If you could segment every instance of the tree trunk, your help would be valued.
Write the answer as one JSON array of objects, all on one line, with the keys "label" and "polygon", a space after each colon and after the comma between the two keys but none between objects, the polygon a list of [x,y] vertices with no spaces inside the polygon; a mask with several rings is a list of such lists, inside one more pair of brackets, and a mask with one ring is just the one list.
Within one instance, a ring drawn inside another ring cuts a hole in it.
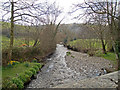
[{"label": "tree trunk", "polygon": [[[119,65],[120,56],[119,55],[118,47],[116,43],[115,35],[113,34],[114,30],[114,29],[118,29],[116,28],[114,28],[114,23],[112,22],[115,22],[115,18],[113,16],[113,4],[111,6],[111,11],[109,11],[109,5],[107,1],[107,17],[107,18],[110,31],[112,44],[116,57],[117,63]],[[111,13],[112,16],[111,17],[108,13]],[[114,2],[110,2],[112,3]],[[119,20],[120,22],[120,19]],[[118,67],[119,67],[119,66],[118,65]]]},{"label": "tree trunk", "polygon": [[105,54],[107,54],[106,51],[104,40],[101,38],[102,46],[104,55]]},{"label": "tree trunk", "polygon": [[10,36],[10,43],[8,57],[10,61],[12,58],[12,52],[14,40],[14,4],[13,0],[12,0],[11,5],[11,23]]},{"label": "tree trunk", "polygon": [[[112,44],[113,48],[115,53],[118,66],[119,69],[119,66],[120,57],[119,53],[118,42],[116,38],[114,38],[114,35],[112,31],[115,31],[113,30],[118,28],[114,28],[114,25],[113,27],[114,24],[113,25],[114,20],[113,16],[112,18],[111,16],[111,24],[109,25],[110,27],[112,38],[111,36]],[[112,34],[113,34],[113,35],[112,36]],[[117,35],[117,34],[116,33],[116,35]]]}]

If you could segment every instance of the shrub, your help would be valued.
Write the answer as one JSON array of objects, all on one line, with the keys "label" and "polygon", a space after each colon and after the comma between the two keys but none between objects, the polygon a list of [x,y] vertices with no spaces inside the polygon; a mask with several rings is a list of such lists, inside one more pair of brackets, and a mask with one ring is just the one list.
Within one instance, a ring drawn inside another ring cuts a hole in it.
[{"label": "shrub", "polygon": [[22,74],[24,73],[20,74],[18,78],[24,83],[30,81],[30,76],[26,74]]},{"label": "shrub", "polygon": [[39,69],[40,68],[42,67],[42,64],[38,63],[36,63],[36,67],[37,65]]},{"label": "shrub", "polygon": [[37,66],[33,66],[33,68],[37,71],[39,71],[39,67]]},{"label": "shrub", "polygon": [[19,64],[21,62],[16,61],[15,64]]},{"label": "shrub", "polygon": [[12,82],[17,85],[18,88],[24,88],[24,83],[18,78],[14,77],[13,79],[12,77]]},{"label": "shrub", "polygon": [[13,83],[13,82],[8,79],[4,79],[2,82],[2,87],[3,89],[8,88],[17,88],[17,85]]},{"label": "shrub", "polygon": [[95,51],[90,50],[89,53],[88,51],[89,56],[94,56],[95,55]]},{"label": "shrub", "polygon": [[34,74],[36,74],[36,70],[33,68],[28,69]]},{"label": "shrub", "polygon": [[20,62],[24,62],[24,59],[22,58],[19,59]]},{"label": "shrub", "polygon": [[25,67],[29,67],[29,65],[30,67],[29,62],[25,62],[24,66],[25,64]]},{"label": "shrub", "polygon": [[30,77],[34,74],[30,71],[28,70],[24,72],[26,73],[24,74],[26,74]]},{"label": "shrub", "polygon": [[41,54],[41,49],[38,47],[27,47],[24,52],[24,56],[27,57],[31,57],[32,58],[36,55]]},{"label": "shrub", "polygon": [[36,60],[35,58],[31,61],[37,63],[37,59]]},{"label": "shrub", "polygon": [[13,57],[16,58],[21,58],[23,55],[22,51],[24,51],[24,48],[21,47],[17,48],[19,47],[14,47],[13,50]]}]

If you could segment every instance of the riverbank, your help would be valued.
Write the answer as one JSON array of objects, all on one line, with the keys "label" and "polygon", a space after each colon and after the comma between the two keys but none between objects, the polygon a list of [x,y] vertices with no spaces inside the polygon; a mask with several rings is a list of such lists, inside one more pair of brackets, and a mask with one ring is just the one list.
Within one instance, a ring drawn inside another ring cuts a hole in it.
[{"label": "riverbank", "polygon": [[32,80],[32,81],[27,87],[27,89],[32,88],[49,88],[56,87],[60,85],[68,84],[72,82],[73,83],[75,83],[81,80],[87,79],[94,77],[95,77],[106,74],[107,73],[106,68],[114,68],[111,63],[107,60],[101,59],[103,58],[94,57],[90,57],[86,54],[73,51],[71,51],[66,48],[62,45],[60,45],[58,44],[55,52],[51,57],[46,60],[47,62],[43,68],[42,67],[41,72],[38,73],[37,78],[37,79]]},{"label": "riverbank", "polygon": [[105,59],[100,57],[92,56],[87,55],[89,54],[77,52],[69,50],[68,53],[69,51],[70,55],[66,55],[66,63],[68,66],[70,68],[78,72],[83,76],[90,77],[103,75],[107,73],[109,73],[117,70],[116,69],[116,68],[113,63],[108,60]]},{"label": "riverbank", "polygon": [[116,88],[119,88],[118,90],[120,89],[119,87],[118,86],[118,74],[120,74],[120,72],[116,71],[117,72],[114,72],[104,75],[97,77],[91,78],[87,78],[79,81],[75,83],[72,82],[68,84],[60,85],[52,88],[99,88],[103,89],[104,87],[104,90],[105,90],[106,87],[107,89],[112,88],[109,90],[116,90]]}]

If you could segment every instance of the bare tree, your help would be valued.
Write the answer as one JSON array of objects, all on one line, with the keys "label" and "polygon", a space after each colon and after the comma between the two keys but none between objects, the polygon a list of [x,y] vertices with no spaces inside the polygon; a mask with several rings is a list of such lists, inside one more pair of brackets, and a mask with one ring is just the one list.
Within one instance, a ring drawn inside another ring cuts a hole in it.
[{"label": "bare tree", "polygon": [[[29,18],[24,16],[35,17],[33,13],[29,12],[28,12],[30,8],[32,8],[32,7],[34,4],[34,2],[29,2],[21,0],[16,1],[12,0],[8,0],[10,1],[4,2],[2,5],[4,13],[5,11],[6,13],[2,16],[4,21],[5,17],[4,19],[5,16],[10,14],[11,16],[11,18],[8,17],[7,19],[9,22],[9,19],[11,24],[10,35],[10,44],[8,57],[10,61],[12,57],[12,51],[14,40],[14,23],[19,21],[27,19],[27,18]],[[8,9],[11,8],[11,10]],[[26,10],[27,12],[25,12]]]},{"label": "bare tree", "polygon": [[[83,9],[85,10],[85,13],[81,15],[84,15],[88,17],[88,18],[92,16],[91,15],[97,14],[100,15],[104,15],[106,20],[107,20],[107,23],[109,27],[110,32],[109,30],[109,32],[111,36],[112,45],[114,49],[114,51],[116,55],[116,59],[119,60],[120,60],[120,58],[119,53],[117,47],[118,49],[118,45],[117,43],[119,42],[117,38],[118,38],[117,34],[115,33],[118,33],[117,29],[117,25],[116,21],[119,20],[119,16],[118,16],[119,14],[118,9],[119,11],[118,7],[120,2],[116,0],[113,2],[113,0],[112,0],[105,2],[98,2],[96,1],[92,2],[88,2],[84,0],[84,3],[80,4],[76,4],[75,7],[78,7],[72,12],[76,11],[80,11],[78,10]],[[81,14],[76,17],[79,17],[80,19]]]},{"label": "bare tree", "polygon": [[103,51],[104,54],[107,54],[106,50],[107,40],[106,38],[109,37],[106,35],[109,35],[105,33],[109,30],[107,30],[107,26],[106,23],[107,25],[105,18],[104,20],[104,15],[95,15],[96,16],[90,18],[93,18],[94,22],[93,29],[94,31],[97,35],[100,40],[101,40]]}]

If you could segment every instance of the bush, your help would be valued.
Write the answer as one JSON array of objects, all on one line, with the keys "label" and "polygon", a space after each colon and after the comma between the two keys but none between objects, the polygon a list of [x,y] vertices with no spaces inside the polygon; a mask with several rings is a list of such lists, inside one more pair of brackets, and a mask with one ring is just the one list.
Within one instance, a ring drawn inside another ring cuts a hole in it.
[{"label": "bush", "polygon": [[32,58],[39,54],[41,54],[41,49],[38,47],[27,47],[24,52],[24,56],[27,57],[31,57]]},{"label": "bush", "polygon": [[13,50],[13,55],[11,55],[15,58],[21,58],[23,55],[22,51],[24,51],[24,48],[21,47],[17,48],[19,47],[14,47]]},{"label": "bush", "polygon": [[24,83],[30,81],[30,76],[26,74],[20,74],[18,78]]},{"label": "bush", "polygon": [[36,74],[36,70],[33,68],[28,69],[34,74]]},{"label": "bush", "polygon": [[37,66],[33,66],[33,68],[37,71],[39,71],[39,67]]},{"label": "bush", "polygon": [[3,89],[8,88],[17,88],[17,85],[13,83],[13,82],[8,79],[4,79],[2,82],[2,87]]},{"label": "bush", "polygon": [[42,66],[40,63],[36,63],[36,64],[38,67],[39,68],[43,67]]},{"label": "bush", "polygon": [[93,50],[89,51],[88,52],[89,56],[94,56],[95,55],[95,51],[91,51]]},{"label": "bush", "polygon": [[36,60],[35,58],[31,61],[37,63],[37,59]]},{"label": "bush", "polygon": [[30,67],[29,62],[25,62],[24,66],[25,64],[25,67],[29,67],[29,65]]},{"label": "bush", "polygon": [[12,82],[17,85],[17,88],[24,88],[24,84],[20,79],[15,77],[16,78],[12,78]]},{"label": "bush", "polygon": [[16,61],[15,64],[19,64],[21,62]]},{"label": "bush", "polygon": [[27,70],[26,72],[25,70],[25,74],[27,74],[30,78],[33,74],[32,71]]},{"label": "bush", "polygon": [[[13,53],[12,58],[14,58],[14,60],[19,60],[19,62],[23,62],[27,60],[32,61],[32,57],[33,58],[39,54],[40,55],[42,55],[41,49],[38,47],[25,47],[27,48],[21,47],[13,47]],[[8,56],[8,53],[9,49],[5,48],[6,49],[2,49],[2,63],[5,67],[8,63],[8,60],[6,56]],[[36,61],[37,60],[33,61],[36,62]]]}]

